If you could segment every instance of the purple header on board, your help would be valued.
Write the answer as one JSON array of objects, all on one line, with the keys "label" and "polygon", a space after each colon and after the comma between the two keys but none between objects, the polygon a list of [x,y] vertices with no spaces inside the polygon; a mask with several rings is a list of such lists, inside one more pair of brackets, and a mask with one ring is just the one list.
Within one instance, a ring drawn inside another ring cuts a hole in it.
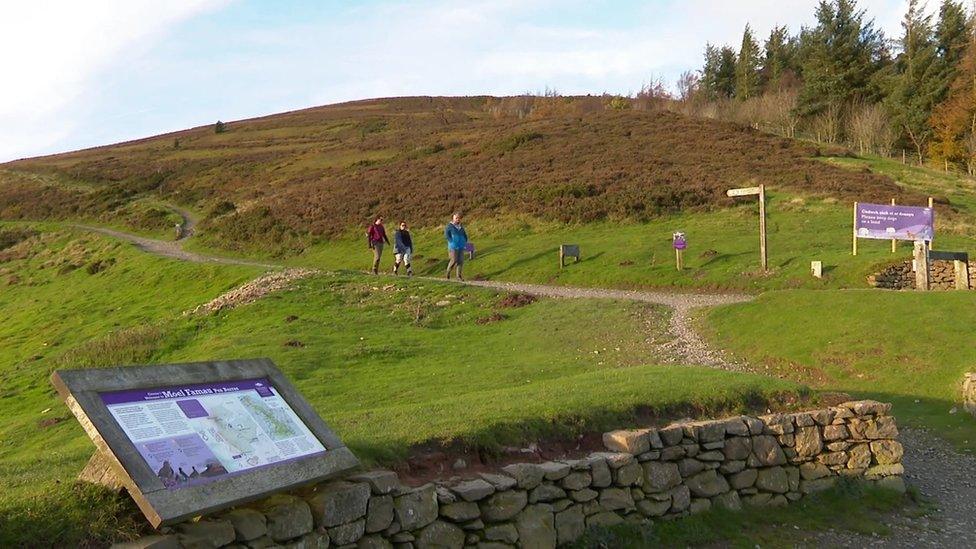
[{"label": "purple header on board", "polygon": [[199,384],[176,385],[146,389],[138,389],[99,393],[103,403],[107,405],[153,401],[178,398],[182,399],[217,394],[247,391],[256,391],[261,397],[269,397],[274,395],[273,387],[266,378],[227,381]]},{"label": "purple header on board", "polygon": [[932,240],[934,236],[934,214],[931,208],[923,207],[858,203],[856,211],[856,225],[855,230],[858,238],[912,240]]}]

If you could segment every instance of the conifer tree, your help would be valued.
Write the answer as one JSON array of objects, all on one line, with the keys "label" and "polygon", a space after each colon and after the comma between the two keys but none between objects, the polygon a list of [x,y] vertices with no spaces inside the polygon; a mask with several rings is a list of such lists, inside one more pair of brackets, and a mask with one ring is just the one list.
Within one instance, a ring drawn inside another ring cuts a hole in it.
[{"label": "conifer tree", "polygon": [[801,35],[801,46],[803,81],[800,96],[800,110],[806,114],[819,113],[829,106],[842,107],[856,100],[876,100],[881,93],[875,82],[875,75],[884,64],[886,53],[882,33],[875,28],[873,20],[866,19],[865,12],[857,9],[855,0],[821,0],[816,10],[817,25],[811,29],[806,29]]},{"label": "conifer tree", "polygon": [[936,101],[939,88],[940,66],[938,60],[936,43],[930,15],[925,14],[920,0],[909,0],[908,10],[902,21],[903,34],[899,41],[901,52],[895,62],[895,74],[890,80],[890,89],[885,101],[894,123],[903,133],[906,140],[915,150],[921,162],[931,131],[928,121]]},{"label": "conifer tree", "polygon": [[795,40],[789,36],[786,26],[778,26],[773,28],[765,43],[764,50],[764,56],[760,72],[761,88],[767,92],[775,92],[791,86],[796,77],[795,65],[796,45]]},{"label": "conifer tree", "polygon": [[744,100],[759,95],[760,89],[760,75],[759,71],[760,61],[760,50],[748,23],[745,28],[735,67],[735,89],[734,94],[737,99]]}]

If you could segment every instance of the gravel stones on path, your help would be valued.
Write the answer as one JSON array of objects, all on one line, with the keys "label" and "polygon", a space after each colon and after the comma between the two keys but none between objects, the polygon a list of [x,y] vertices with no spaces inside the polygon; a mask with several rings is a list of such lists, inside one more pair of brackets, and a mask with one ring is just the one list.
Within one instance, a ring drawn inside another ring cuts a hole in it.
[{"label": "gravel stones on path", "polygon": [[976,468],[976,456],[960,454],[946,441],[924,430],[902,428],[898,437],[905,450],[903,461],[906,481],[918,489],[932,510],[923,516],[910,517],[895,513],[881,520],[892,530],[887,536],[877,536],[833,531],[817,534],[807,541],[807,546],[908,548],[929,547],[976,547],[976,478],[972,475]]}]

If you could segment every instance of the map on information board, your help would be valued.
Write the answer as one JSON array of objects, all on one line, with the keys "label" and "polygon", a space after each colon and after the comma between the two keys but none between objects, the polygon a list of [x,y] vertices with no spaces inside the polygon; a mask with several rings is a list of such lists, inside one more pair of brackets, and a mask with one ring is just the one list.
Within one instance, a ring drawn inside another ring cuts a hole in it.
[{"label": "map on information board", "polygon": [[266,379],[244,380],[137,390],[106,392],[99,395],[111,414],[148,464],[167,488],[173,489],[205,483],[215,479],[247,470],[325,452],[325,448]]}]

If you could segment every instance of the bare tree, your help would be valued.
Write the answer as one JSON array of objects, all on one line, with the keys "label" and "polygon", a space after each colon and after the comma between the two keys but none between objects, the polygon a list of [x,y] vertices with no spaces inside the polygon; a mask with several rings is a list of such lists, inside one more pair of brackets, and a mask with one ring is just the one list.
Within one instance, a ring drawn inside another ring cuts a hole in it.
[{"label": "bare tree", "polygon": [[644,84],[633,100],[633,108],[636,110],[661,110],[665,108],[668,102],[672,101],[672,97],[663,81],[660,77],[652,77],[648,82]]},{"label": "bare tree", "polygon": [[895,134],[887,114],[881,104],[861,103],[852,106],[847,123],[847,133],[852,142],[859,149],[859,154],[872,153],[887,155],[890,149],[892,139]]},{"label": "bare tree", "polygon": [[811,129],[816,135],[817,142],[835,143],[839,138],[842,125],[842,114],[839,106],[832,104],[819,114],[814,117],[811,122]]},{"label": "bare tree", "polygon": [[795,137],[796,128],[800,122],[800,118],[796,110],[798,93],[795,89],[785,89],[780,91],[764,94],[761,99],[761,109],[765,121],[780,134],[790,138]]}]

